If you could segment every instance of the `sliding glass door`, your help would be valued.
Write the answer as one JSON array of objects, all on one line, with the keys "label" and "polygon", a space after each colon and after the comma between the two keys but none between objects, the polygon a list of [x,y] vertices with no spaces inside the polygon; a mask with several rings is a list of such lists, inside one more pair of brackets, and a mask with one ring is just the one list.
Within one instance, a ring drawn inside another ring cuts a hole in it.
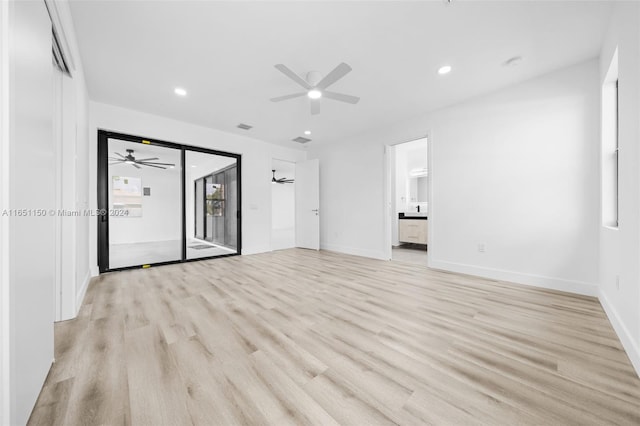
[{"label": "sliding glass door", "polygon": [[100,272],[221,256],[240,254],[240,156],[211,150],[103,131],[98,132],[98,208],[105,213],[98,215],[98,261]]}]

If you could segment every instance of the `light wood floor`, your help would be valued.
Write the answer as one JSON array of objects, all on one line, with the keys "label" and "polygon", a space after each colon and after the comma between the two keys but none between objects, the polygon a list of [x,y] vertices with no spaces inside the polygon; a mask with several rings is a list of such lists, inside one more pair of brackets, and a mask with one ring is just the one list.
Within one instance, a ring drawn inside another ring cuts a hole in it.
[{"label": "light wood floor", "polygon": [[640,382],[596,299],[441,272],[402,262],[387,262],[336,254],[293,249],[279,252],[112,273],[92,281],[78,319],[56,325],[56,359],[30,420],[30,425],[235,425],[340,424],[349,425],[400,424],[489,425],[550,424],[640,424]]},{"label": "light wood floor", "polygon": [[426,246],[417,244],[403,244],[396,247],[392,247],[392,260],[397,261],[411,263],[426,266],[428,261]]}]

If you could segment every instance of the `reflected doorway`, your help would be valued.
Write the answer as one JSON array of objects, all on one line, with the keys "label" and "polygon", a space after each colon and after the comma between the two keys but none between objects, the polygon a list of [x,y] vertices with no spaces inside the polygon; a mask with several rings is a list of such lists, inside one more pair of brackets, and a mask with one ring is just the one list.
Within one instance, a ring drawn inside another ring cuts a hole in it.
[{"label": "reflected doorway", "polygon": [[192,192],[187,196],[187,217],[193,219],[187,221],[187,259],[192,259],[236,253],[238,237],[237,228],[237,202],[238,198],[237,189],[238,185],[237,158],[228,157],[198,152],[186,151],[186,188],[192,188]]},{"label": "reflected doorway", "polygon": [[285,160],[272,159],[271,178],[272,217],[271,228],[271,250],[281,250],[296,247],[296,238],[295,229],[296,225],[295,208],[295,172],[296,164]]}]

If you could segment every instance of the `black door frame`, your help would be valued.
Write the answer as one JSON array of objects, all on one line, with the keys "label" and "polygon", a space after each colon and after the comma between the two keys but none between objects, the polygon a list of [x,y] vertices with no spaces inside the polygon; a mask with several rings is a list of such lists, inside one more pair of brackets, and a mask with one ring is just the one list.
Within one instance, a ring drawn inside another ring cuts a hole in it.
[{"label": "black door frame", "polygon": [[[215,258],[241,255],[242,243],[241,208],[242,199],[241,194],[241,155],[199,147],[187,145],[150,138],[146,138],[98,129],[97,166],[97,202],[98,210],[105,213],[97,216],[98,230],[98,265],[100,273],[129,269],[144,268],[155,266],[196,261]],[[182,218],[182,254],[180,260],[171,261],[117,268],[109,268],[109,217],[108,190],[109,186],[108,153],[108,138],[118,139],[129,142],[158,146],[180,150],[181,154]],[[187,151],[198,152],[234,158],[236,162],[238,176],[237,181],[237,253],[191,259],[187,259],[186,212],[186,172],[185,167]]]}]

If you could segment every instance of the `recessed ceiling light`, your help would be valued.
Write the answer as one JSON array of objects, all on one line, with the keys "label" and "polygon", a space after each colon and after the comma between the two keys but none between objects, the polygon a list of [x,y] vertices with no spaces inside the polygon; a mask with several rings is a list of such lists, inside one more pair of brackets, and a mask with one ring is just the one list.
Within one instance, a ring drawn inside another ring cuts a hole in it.
[{"label": "recessed ceiling light", "polygon": [[518,65],[522,62],[523,58],[520,56],[515,56],[511,58],[510,58],[504,62],[503,63],[502,65],[506,67],[513,67]]},{"label": "recessed ceiling light", "polygon": [[321,91],[316,89],[313,89],[308,91],[308,97],[311,99],[318,99],[322,97],[322,93]]},{"label": "recessed ceiling light", "polygon": [[307,130],[305,131],[304,132],[305,135],[310,135],[311,133],[311,131]]},{"label": "recessed ceiling light", "polygon": [[183,88],[177,87],[174,89],[174,93],[179,96],[186,96],[187,94],[186,90]]},{"label": "recessed ceiling light", "polygon": [[438,74],[442,75],[450,73],[452,69],[452,67],[448,65],[447,65],[440,67],[438,70]]},{"label": "recessed ceiling light", "polygon": [[191,165],[192,168],[198,167],[195,165]]}]

